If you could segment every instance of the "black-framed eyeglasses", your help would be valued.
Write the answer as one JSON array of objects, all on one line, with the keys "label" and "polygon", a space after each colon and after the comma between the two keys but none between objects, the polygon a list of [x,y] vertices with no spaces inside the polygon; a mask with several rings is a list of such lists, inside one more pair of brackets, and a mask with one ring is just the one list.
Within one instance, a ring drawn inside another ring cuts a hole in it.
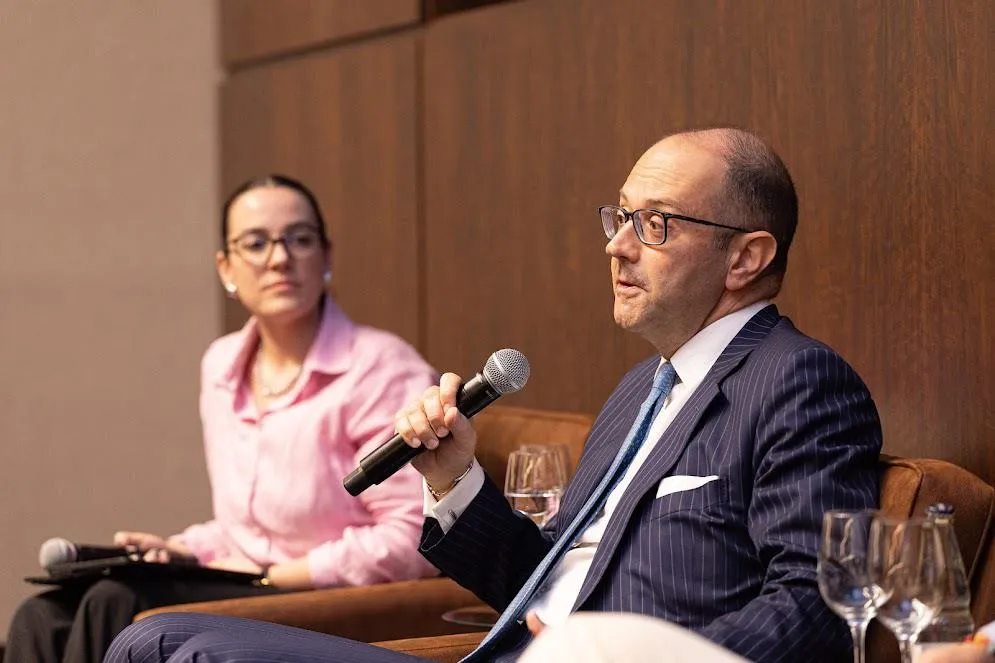
[{"label": "black-framed eyeglasses", "polygon": [[604,231],[608,239],[613,239],[627,221],[632,221],[637,238],[644,244],[655,246],[664,244],[667,239],[669,221],[674,219],[702,225],[720,228],[741,233],[753,232],[752,231],[723,224],[650,208],[635,210],[631,212],[621,207],[612,205],[606,205],[599,208]]},{"label": "black-framed eyeglasses", "polygon": [[311,257],[318,253],[322,247],[322,240],[318,228],[310,225],[302,225],[289,228],[277,237],[272,237],[262,230],[250,230],[230,240],[229,245],[243,260],[252,265],[259,267],[264,266],[270,261],[275,245],[281,243],[288,255],[296,259],[303,259]]}]

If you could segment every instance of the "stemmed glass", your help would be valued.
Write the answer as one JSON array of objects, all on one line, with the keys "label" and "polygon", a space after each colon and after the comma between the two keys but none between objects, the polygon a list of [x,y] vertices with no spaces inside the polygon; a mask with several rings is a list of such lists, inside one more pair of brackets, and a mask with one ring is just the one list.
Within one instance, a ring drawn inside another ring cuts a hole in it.
[{"label": "stemmed glass", "polygon": [[870,576],[868,560],[872,525],[876,512],[868,510],[860,511],[833,510],[824,513],[818,557],[817,575],[820,592],[827,605],[849,625],[852,637],[854,663],[865,663],[865,635],[868,624],[874,617],[881,597]]},{"label": "stemmed glass", "polygon": [[542,526],[557,512],[561,495],[567,480],[567,471],[563,448],[556,446],[530,445],[509,453],[507,471],[505,481],[505,495],[513,508],[525,514],[538,525]]},{"label": "stemmed glass", "polygon": [[879,516],[872,522],[870,542],[870,573],[872,581],[882,594],[876,617],[895,635],[898,641],[903,663],[911,663],[913,646],[923,628],[928,625],[942,605],[944,594],[946,565],[933,522],[923,518],[897,519]]},{"label": "stemmed glass", "polygon": [[564,485],[569,479],[572,472],[572,466],[568,446],[564,444],[550,444],[546,445],[532,444],[522,444],[519,449],[527,451],[535,451],[539,453],[554,453],[562,467],[560,471],[564,479]]}]

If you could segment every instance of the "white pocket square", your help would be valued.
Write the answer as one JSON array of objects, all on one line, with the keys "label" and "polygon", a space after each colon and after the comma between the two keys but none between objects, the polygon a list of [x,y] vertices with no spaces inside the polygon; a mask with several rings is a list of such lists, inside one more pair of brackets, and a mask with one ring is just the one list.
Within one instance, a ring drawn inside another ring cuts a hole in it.
[{"label": "white pocket square", "polygon": [[719,478],[717,475],[704,476],[678,475],[666,477],[661,480],[658,486],[656,497],[659,498],[671,494],[684,491],[696,489]]}]

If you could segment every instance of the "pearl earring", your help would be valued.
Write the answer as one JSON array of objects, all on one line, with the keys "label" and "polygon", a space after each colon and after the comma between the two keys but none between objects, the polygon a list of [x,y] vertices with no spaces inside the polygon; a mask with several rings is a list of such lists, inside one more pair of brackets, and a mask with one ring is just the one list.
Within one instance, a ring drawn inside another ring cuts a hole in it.
[{"label": "pearl earring", "polygon": [[326,286],[330,284],[331,283],[332,275],[330,268],[329,270],[325,271],[323,275],[323,279],[324,283]]},{"label": "pearl earring", "polygon": [[234,298],[236,295],[238,290],[237,285],[232,282],[228,282],[224,284],[224,288],[227,293],[229,297]]}]

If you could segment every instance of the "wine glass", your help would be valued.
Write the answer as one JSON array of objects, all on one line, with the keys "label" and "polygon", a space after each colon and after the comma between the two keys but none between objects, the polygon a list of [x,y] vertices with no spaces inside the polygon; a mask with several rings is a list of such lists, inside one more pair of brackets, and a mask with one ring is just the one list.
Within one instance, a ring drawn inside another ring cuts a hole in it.
[{"label": "wine glass", "polygon": [[523,513],[541,527],[558,511],[560,497],[566,482],[566,469],[562,451],[553,446],[530,445],[509,453],[504,494],[513,508]]},{"label": "wine glass", "polygon": [[911,663],[913,646],[921,630],[930,623],[942,604],[945,588],[945,563],[933,523],[923,518],[913,518],[906,520],[877,516],[872,523],[870,542],[870,576],[881,595],[876,616],[895,636],[898,641],[903,663]]},{"label": "wine glass", "polygon": [[556,454],[562,466],[562,472],[566,482],[570,478],[572,467],[570,458],[569,447],[565,444],[552,444],[548,445],[526,444],[519,447],[523,450],[541,450],[550,449]]},{"label": "wine glass", "polygon": [[865,663],[865,637],[868,624],[875,616],[880,595],[869,574],[868,558],[871,527],[876,512],[868,510],[859,511],[833,510],[824,513],[818,557],[817,574],[820,593],[828,606],[838,615],[846,621],[851,631],[854,663]]}]

